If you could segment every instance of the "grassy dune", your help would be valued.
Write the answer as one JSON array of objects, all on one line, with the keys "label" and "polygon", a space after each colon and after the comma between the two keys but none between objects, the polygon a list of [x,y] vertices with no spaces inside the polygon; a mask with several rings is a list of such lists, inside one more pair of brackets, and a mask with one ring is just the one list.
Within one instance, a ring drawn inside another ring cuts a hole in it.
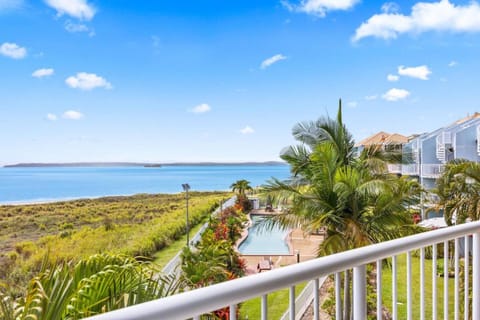
[{"label": "grassy dune", "polygon": [[[11,206],[0,206],[0,280],[7,283],[24,285],[34,271],[40,267],[42,259],[48,254],[50,260],[74,261],[96,253],[106,252],[121,253],[133,256],[153,257],[155,253],[171,244],[185,234],[185,200],[183,194],[165,195],[143,195],[127,196],[129,197],[109,197],[97,199],[85,199],[73,201],[31,205]],[[191,192],[189,203],[190,224],[195,225],[206,218],[220,200],[228,197],[229,193],[209,192]]]}]

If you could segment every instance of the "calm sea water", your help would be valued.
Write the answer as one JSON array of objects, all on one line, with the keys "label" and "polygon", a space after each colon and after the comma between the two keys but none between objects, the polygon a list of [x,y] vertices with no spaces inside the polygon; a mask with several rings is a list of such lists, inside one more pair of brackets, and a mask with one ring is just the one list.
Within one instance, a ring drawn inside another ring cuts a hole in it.
[{"label": "calm sea water", "polygon": [[289,167],[285,165],[236,165],[232,166],[163,166],[159,168],[129,167],[60,167],[26,168],[0,168],[0,203],[18,203],[50,201],[112,195],[129,195],[141,193],[175,193],[182,192],[181,184],[189,183],[192,191],[198,191],[229,190],[230,185],[237,180],[244,179],[250,181],[252,186],[257,186],[262,184],[272,177],[283,179],[289,177]]}]

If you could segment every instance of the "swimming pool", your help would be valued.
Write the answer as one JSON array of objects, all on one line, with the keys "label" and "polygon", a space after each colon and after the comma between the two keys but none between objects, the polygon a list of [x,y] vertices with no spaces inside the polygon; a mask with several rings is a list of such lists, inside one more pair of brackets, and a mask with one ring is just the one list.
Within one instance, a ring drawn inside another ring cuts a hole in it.
[{"label": "swimming pool", "polygon": [[258,215],[251,215],[252,225],[249,229],[247,238],[240,244],[238,249],[241,254],[252,255],[286,255],[291,253],[286,242],[286,238],[290,230],[284,230],[278,227],[270,228],[265,228],[265,220],[266,216]]}]

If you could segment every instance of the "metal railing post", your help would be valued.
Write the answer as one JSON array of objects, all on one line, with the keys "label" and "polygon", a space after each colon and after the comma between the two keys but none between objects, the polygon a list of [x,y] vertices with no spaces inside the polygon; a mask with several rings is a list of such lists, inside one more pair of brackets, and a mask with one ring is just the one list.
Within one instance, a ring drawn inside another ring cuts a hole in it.
[{"label": "metal railing post", "polygon": [[336,308],[336,319],[341,319],[342,317],[342,307],[341,288],[341,275],[338,271],[336,274],[335,272],[335,300]]},{"label": "metal railing post", "polygon": [[407,319],[410,320],[412,319],[412,260],[411,253],[409,250],[407,253]]},{"label": "metal railing post", "polygon": [[354,267],[353,272],[353,320],[361,320],[366,319],[367,315],[366,294],[366,268],[365,264],[360,266]]},{"label": "metal railing post", "polygon": [[376,315],[377,319],[382,320],[383,316],[382,303],[382,260],[377,260],[376,265],[376,271],[377,289],[376,287],[377,295],[377,313]]},{"label": "metal railing post", "polygon": [[313,304],[314,310],[314,320],[319,320],[320,318],[320,312],[319,307],[320,303],[319,292],[319,280],[318,278],[314,280],[314,306]]},{"label": "metal railing post", "polygon": [[289,313],[289,319],[291,320],[295,320],[296,311],[295,310],[295,286],[291,286],[289,290],[289,308],[290,312]]},{"label": "metal railing post", "polygon": [[425,249],[423,246],[420,251],[420,320],[425,320]]},{"label": "metal railing post", "polygon": [[443,299],[444,305],[444,320],[449,320],[449,291],[448,293],[449,285],[449,268],[448,270],[449,264],[449,241],[445,241],[444,244],[444,255],[443,259],[444,267],[444,301]]},{"label": "metal railing post", "polygon": [[435,242],[432,247],[432,320],[437,320],[437,270],[436,272],[437,266],[437,245]]},{"label": "metal railing post", "polygon": [[235,320],[237,319],[236,314],[236,305],[234,304],[229,306],[229,319],[231,320]]},{"label": "metal railing post", "polygon": [[395,255],[393,256],[392,257],[392,318],[393,320],[397,320],[398,318],[397,293],[397,256]]},{"label": "metal railing post", "polygon": [[470,270],[469,263],[470,256],[469,258],[470,252],[470,238],[467,234],[464,238],[465,245],[464,248],[465,248],[464,253],[464,320],[469,320],[469,287],[469,274]]},{"label": "metal railing post", "polygon": [[476,320],[480,320],[480,303],[478,303],[480,300],[480,232],[473,233],[473,251],[472,249],[473,257],[472,261],[473,271],[473,279],[472,287],[473,285],[472,294],[472,319]]},{"label": "metal railing post", "polygon": [[268,318],[268,296],[266,295],[262,295],[261,300],[261,320],[267,320]]}]

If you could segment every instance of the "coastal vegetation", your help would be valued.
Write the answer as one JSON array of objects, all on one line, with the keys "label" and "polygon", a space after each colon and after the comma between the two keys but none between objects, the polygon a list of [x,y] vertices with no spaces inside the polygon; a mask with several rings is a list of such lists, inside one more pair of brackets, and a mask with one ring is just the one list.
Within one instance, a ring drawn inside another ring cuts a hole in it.
[{"label": "coastal vegetation", "polygon": [[[132,257],[141,257],[145,260],[153,257],[155,253],[166,247],[185,233],[185,200],[182,194],[173,195],[139,195],[127,197],[111,197],[42,204],[0,207],[0,228],[2,232],[0,238],[0,279],[3,284],[1,291],[14,297],[24,295],[28,282],[41,271],[46,256],[49,264],[62,263],[76,263],[93,255],[106,252]],[[228,193],[214,192],[192,192],[190,200],[190,223],[194,225],[205,219]]]},{"label": "coastal vegetation", "polygon": [[[245,276],[246,270],[246,263],[235,249],[235,243],[241,236],[243,225],[248,219],[246,215],[250,210],[250,207],[243,206],[249,202],[242,197],[238,197],[235,206],[227,208],[214,217],[210,219],[208,227],[203,234],[200,242],[193,247],[184,247],[182,254],[182,262],[181,267],[182,273],[181,278],[189,288],[199,288]],[[228,319],[229,315],[229,307],[214,311],[213,314],[217,319]]]}]

